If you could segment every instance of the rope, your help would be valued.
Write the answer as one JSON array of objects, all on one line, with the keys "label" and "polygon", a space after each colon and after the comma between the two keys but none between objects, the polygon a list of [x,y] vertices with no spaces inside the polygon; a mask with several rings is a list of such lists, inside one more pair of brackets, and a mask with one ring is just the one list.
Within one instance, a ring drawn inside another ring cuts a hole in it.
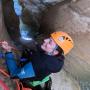
[{"label": "rope", "polygon": [[0,81],[0,87],[4,88],[2,89],[5,90],[10,90],[8,86],[1,80]]},{"label": "rope", "polygon": [[9,74],[6,73],[4,69],[0,69],[0,72],[6,76],[6,77],[10,77]]},{"label": "rope", "polygon": [[[5,72],[5,70],[0,68],[0,72],[7,77],[11,77],[10,76],[9,74]],[[12,81],[15,81],[17,86],[17,90],[20,90],[19,82],[16,78],[15,80]],[[5,86],[5,89],[6,90],[11,90],[7,88],[9,87],[6,87],[6,85],[2,82],[0,80],[0,85]]]}]

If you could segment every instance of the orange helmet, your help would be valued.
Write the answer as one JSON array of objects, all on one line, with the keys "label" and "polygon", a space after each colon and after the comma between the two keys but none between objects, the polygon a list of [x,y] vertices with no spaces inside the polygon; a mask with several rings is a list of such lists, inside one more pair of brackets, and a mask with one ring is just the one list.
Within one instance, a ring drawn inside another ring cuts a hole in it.
[{"label": "orange helmet", "polygon": [[64,52],[64,54],[65,56],[68,52],[69,54],[69,51],[73,48],[74,44],[72,39],[67,33],[60,31],[59,31],[52,33],[51,36],[53,40],[54,40],[59,47],[61,47]]}]

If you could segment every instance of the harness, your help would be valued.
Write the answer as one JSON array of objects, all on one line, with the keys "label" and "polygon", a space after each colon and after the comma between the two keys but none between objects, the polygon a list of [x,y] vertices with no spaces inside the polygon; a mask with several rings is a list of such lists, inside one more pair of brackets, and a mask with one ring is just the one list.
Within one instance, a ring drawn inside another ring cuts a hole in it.
[{"label": "harness", "polygon": [[[29,81],[27,84],[34,87],[38,85],[40,85],[48,81],[49,81],[50,77],[51,76],[46,76],[45,78],[40,81]],[[30,67],[29,63],[28,66],[29,67],[25,67],[30,69],[28,70],[31,70],[29,74],[33,72],[34,73],[34,69],[33,68],[32,70],[33,66]],[[24,63],[28,61],[27,60],[28,59],[23,58],[27,61],[25,61],[22,60],[21,58],[21,62],[23,63],[23,61]],[[22,76],[22,75],[20,77],[24,78]],[[35,75],[36,74],[34,74],[34,75]],[[24,75],[24,77],[25,77],[25,76]]]}]

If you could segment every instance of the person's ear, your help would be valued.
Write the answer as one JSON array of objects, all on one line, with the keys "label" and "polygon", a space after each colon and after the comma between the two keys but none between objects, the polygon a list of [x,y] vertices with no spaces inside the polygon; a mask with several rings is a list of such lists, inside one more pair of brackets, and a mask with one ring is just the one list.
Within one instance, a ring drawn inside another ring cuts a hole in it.
[{"label": "person's ear", "polygon": [[56,55],[60,52],[56,50],[54,50],[53,54]]}]

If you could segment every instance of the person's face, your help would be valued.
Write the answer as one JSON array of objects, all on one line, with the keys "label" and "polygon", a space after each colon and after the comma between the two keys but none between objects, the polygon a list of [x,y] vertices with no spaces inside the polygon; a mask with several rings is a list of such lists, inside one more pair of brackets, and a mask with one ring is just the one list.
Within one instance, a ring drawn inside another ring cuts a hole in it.
[{"label": "person's face", "polygon": [[44,41],[42,45],[41,44],[41,48],[46,52],[49,53],[53,52],[53,51],[56,46],[56,45],[55,41],[51,38],[46,38],[48,39],[44,39]]}]

